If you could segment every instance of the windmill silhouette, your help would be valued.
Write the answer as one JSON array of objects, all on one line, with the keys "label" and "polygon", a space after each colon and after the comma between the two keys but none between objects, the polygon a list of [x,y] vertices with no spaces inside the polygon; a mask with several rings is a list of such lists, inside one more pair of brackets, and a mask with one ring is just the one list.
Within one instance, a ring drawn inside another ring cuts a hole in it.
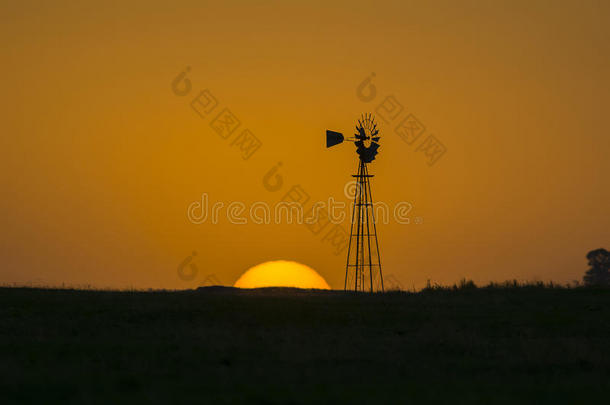
[{"label": "windmill silhouette", "polygon": [[342,133],[326,130],[326,144],[327,148],[337,145],[347,140],[354,142],[359,159],[357,174],[351,175],[357,179],[353,206],[345,275],[344,290],[379,292],[384,292],[383,280],[379,248],[370,182],[373,175],[369,174],[367,165],[373,161],[378,153],[380,136],[374,117],[370,114],[365,114],[357,121],[356,132],[353,137],[345,138]]}]

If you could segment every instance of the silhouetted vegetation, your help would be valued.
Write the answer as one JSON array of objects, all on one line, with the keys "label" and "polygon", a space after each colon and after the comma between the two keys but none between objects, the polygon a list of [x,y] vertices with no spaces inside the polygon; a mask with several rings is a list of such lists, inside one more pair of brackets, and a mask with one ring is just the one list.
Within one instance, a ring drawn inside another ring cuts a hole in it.
[{"label": "silhouetted vegetation", "polygon": [[477,288],[472,281],[464,280],[451,287],[431,286],[423,291],[370,294],[276,288],[250,290],[216,287],[190,291],[167,292],[51,290],[19,288],[0,288],[0,395],[3,403],[89,403],[93,404],[142,403],[276,403],[307,404],[315,402],[344,403],[538,403],[591,403],[609,398],[610,326],[608,319],[610,295],[607,289],[508,282]]},{"label": "silhouetted vegetation", "polygon": [[590,268],[585,274],[583,280],[586,285],[593,286],[610,286],[610,252],[602,248],[588,252],[587,257]]},{"label": "silhouetted vegetation", "polygon": [[578,288],[582,286],[577,281],[567,284],[560,284],[552,282],[533,281],[527,281],[509,280],[502,282],[492,282],[484,286],[477,286],[473,280],[463,279],[450,286],[446,286],[436,283],[432,283],[429,279],[427,282],[427,286],[421,292],[438,291],[449,291],[464,290],[485,289],[489,290],[498,289],[498,290],[505,289],[567,289]]}]

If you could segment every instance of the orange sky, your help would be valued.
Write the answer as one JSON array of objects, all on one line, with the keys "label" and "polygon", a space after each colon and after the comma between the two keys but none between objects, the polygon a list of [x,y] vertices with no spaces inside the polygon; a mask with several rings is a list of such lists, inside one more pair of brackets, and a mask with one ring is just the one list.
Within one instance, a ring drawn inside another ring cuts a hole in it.
[{"label": "orange sky", "polygon": [[[277,202],[292,185],[300,184],[313,200],[345,199],[342,189],[356,168],[356,155],[351,144],[324,149],[324,129],[350,132],[359,114],[374,110],[390,94],[405,107],[392,125],[381,122],[382,148],[371,168],[374,198],[391,204],[407,200],[422,223],[380,225],[379,232],[384,274],[394,276],[405,288],[422,287],[427,279],[448,284],[465,277],[480,282],[509,279],[569,281],[580,278],[586,267],[585,254],[593,248],[608,247],[610,241],[608,108],[610,91],[610,3],[601,1],[389,2],[291,2],[216,1],[212,2],[101,2],[97,5],[74,2],[15,2],[1,6],[2,77],[0,162],[2,225],[0,236],[0,283],[88,284],[99,287],[193,288],[212,274],[224,284],[231,284],[248,268],[266,260],[283,259],[301,262],[317,270],[334,289],[343,286],[345,257],[303,225],[235,225],[221,218],[218,224],[193,224],[187,220],[187,207],[207,192],[210,201]],[[412,113],[448,150],[431,168],[416,145],[407,145],[394,131],[397,122]],[[227,141],[209,127],[216,113],[227,106],[242,123]],[[208,88],[220,104],[210,117],[200,118],[189,105],[193,97]],[[262,142],[262,147],[246,161],[232,141],[246,127]],[[172,92],[172,80],[189,65],[192,91],[182,98]],[[272,193],[263,186],[262,177],[281,160],[282,190]],[[356,87],[373,72],[377,96],[369,103],[357,98]],[[194,250],[198,276],[188,282],[178,277],[178,267]]]}]

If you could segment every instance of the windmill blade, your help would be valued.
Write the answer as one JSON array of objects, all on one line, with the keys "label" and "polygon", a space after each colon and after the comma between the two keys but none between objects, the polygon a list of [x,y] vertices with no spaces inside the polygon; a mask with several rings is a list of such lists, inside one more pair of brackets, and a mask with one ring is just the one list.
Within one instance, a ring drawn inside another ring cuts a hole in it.
[{"label": "windmill blade", "polygon": [[357,127],[357,128],[359,135],[355,135],[357,138],[362,139],[366,139],[366,133],[363,127],[361,126],[359,127]]},{"label": "windmill blade", "polygon": [[359,155],[361,160],[366,163],[369,163],[374,160],[378,152],[375,151],[370,149],[360,149],[358,152]]}]

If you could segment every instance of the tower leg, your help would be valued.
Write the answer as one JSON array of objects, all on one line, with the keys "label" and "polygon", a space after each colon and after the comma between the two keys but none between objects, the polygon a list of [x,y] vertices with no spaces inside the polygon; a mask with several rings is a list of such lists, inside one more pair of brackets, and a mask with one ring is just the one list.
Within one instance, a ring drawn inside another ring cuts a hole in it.
[{"label": "tower leg", "polygon": [[376,230],[376,226],[369,178],[374,176],[368,174],[368,167],[360,160],[357,174],[352,176],[357,178],[357,187],[354,197],[347,257],[344,290],[365,291],[375,292],[384,290],[379,251],[379,247]]},{"label": "tower leg", "polygon": [[[373,227],[373,232],[375,243],[375,249],[377,264],[379,275],[380,287],[380,291],[384,293],[384,287],[382,269],[380,254],[378,239],[376,228],[376,221],[375,216],[372,196],[371,191],[370,182],[368,182],[368,192],[369,200],[371,203],[371,215]],[[368,177],[368,169],[369,168],[365,167],[365,173]]]}]

